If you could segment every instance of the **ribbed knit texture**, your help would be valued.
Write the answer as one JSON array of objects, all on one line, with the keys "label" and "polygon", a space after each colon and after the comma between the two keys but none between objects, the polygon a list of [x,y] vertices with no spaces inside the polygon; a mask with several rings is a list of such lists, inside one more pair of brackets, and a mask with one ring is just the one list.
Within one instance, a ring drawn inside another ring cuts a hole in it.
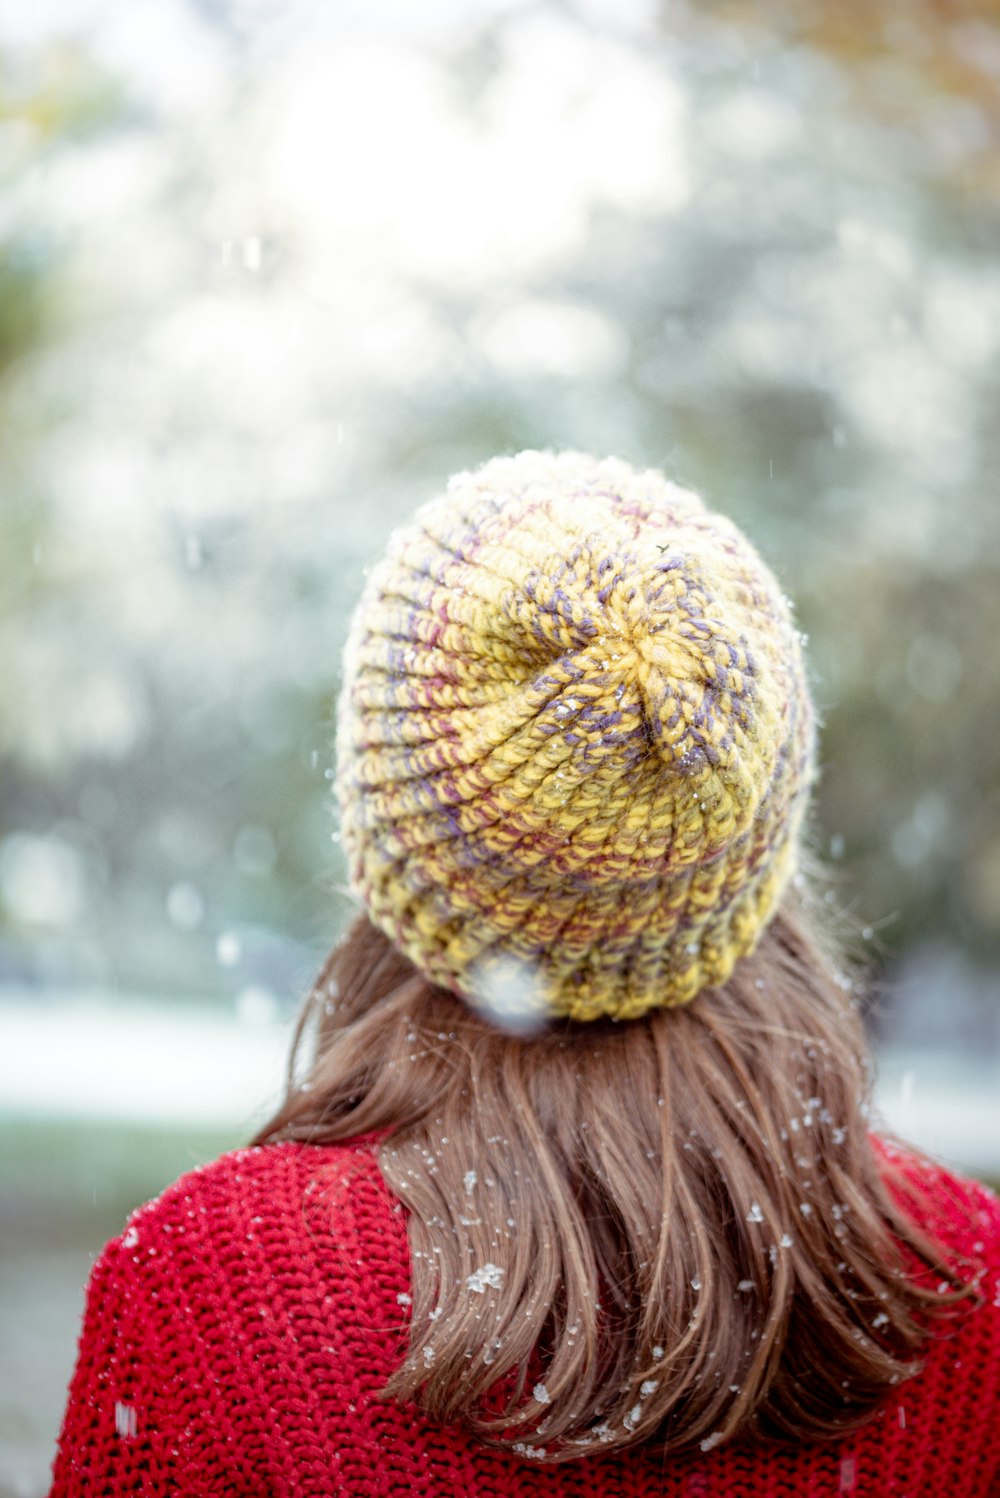
[{"label": "ribbed knit texture", "polygon": [[319,1498],[334,1494],[360,1498],[542,1495],[546,1498],[844,1498],[984,1498],[1000,1491],[1000,1204],[988,1191],[939,1172],[935,1181],[938,1232],[978,1277],[984,1304],[965,1317],[954,1334],[929,1346],[923,1373],[899,1387],[866,1427],[836,1442],[786,1448],[731,1445],[667,1461],[652,1447],[552,1468],[486,1450],[457,1430],[436,1426],[414,1409],[380,1403],[375,1396],[404,1352],[409,1287],[405,1211],[384,1186],[371,1143],[332,1147],[279,1144],[239,1151],[185,1177],[132,1217],[123,1234],[108,1245],[93,1270],[79,1353],[55,1467],[51,1498],[114,1498],[124,1494]]},{"label": "ribbed knit texture", "polygon": [[337,787],[352,885],[374,920],[427,976],[481,1007],[497,1009],[497,1000],[526,1012],[627,1019],[722,983],[759,938],[795,866],[796,841],[812,781],[815,726],[797,631],[779,584],[738,528],[659,473],[582,455],[525,452],[462,475],[393,536],[358,605],[345,655],[338,739]]}]

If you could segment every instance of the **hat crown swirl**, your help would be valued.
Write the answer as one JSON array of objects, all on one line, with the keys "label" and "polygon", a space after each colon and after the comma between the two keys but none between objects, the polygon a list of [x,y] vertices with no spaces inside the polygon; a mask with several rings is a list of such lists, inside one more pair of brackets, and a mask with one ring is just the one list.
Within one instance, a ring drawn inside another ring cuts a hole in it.
[{"label": "hat crown swirl", "polygon": [[813,721],[799,643],[787,602],[769,570],[736,527],[661,475],[574,454],[525,453],[458,477],[392,539],[386,557],[373,571],[352,627],[341,702],[338,784],[352,882],[376,921],[428,975],[477,1003],[475,970],[485,956],[511,955],[531,969],[539,1008],[580,1018],[635,1015],[656,1004],[681,1002],[723,977],[760,934],[794,863],[794,837],[812,778]]}]

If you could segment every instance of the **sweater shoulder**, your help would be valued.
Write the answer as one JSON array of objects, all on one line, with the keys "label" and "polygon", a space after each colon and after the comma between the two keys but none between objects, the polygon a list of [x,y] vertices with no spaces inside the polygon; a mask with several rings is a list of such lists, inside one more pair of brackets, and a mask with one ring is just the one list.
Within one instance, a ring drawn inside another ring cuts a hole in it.
[{"label": "sweater shoulder", "polygon": [[112,1240],[107,1249],[157,1243],[164,1247],[209,1238],[217,1249],[229,1236],[242,1244],[258,1238],[276,1250],[283,1244],[296,1245],[302,1238],[316,1239],[309,1222],[316,1212],[324,1212],[327,1223],[357,1216],[359,1212],[380,1218],[396,1215],[401,1210],[384,1185],[377,1161],[377,1145],[369,1138],[333,1145],[314,1145],[288,1141],[237,1148],[185,1173],[131,1213],[119,1238]]},{"label": "sweater shoulder", "polygon": [[[905,1215],[958,1278],[974,1291],[974,1299],[966,1303],[979,1336],[992,1345],[994,1358],[1000,1361],[1000,1200],[991,1188],[908,1147],[877,1139],[874,1143],[886,1189]],[[915,1278],[933,1286],[937,1278],[936,1272],[913,1260]],[[937,1289],[947,1288],[942,1281]]]},{"label": "sweater shoulder", "polygon": [[[402,1211],[382,1181],[372,1143],[358,1141],[337,1147],[281,1143],[235,1150],[185,1174],[130,1215],[120,1236],[108,1242],[91,1271],[77,1361],[54,1473],[52,1498],[81,1498],[92,1493],[215,1493],[300,1491],[284,1481],[306,1450],[317,1461],[316,1432],[323,1432],[323,1450],[338,1452],[356,1438],[355,1403],[364,1381],[385,1383],[397,1361],[409,1271]],[[309,1491],[333,1491],[327,1469],[323,1483]]]},{"label": "sweater shoulder", "polygon": [[883,1138],[874,1138],[873,1143],[887,1189],[907,1210],[921,1228],[933,1234],[945,1245],[962,1252],[973,1250],[1000,1261],[1000,1199],[990,1187],[911,1148]]}]

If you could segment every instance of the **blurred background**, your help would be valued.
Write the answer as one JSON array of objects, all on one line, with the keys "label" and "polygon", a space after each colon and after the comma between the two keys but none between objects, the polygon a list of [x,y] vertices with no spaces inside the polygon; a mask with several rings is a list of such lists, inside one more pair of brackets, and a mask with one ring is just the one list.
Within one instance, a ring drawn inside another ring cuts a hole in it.
[{"label": "blurred background", "polygon": [[1000,258],[1000,6],[979,0],[866,0],[685,4],[680,0],[431,0],[421,8],[394,0],[33,0],[0,20],[0,1346],[0,1496],[43,1494],[92,1258],[132,1208],[184,1170],[247,1138],[277,1101],[295,1004],[349,912],[328,789],[338,664],[347,616],[386,532],[457,469],[524,446],[574,446],[662,467],[746,528],[796,600],[825,729],[816,839],[837,873],[832,914],[858,932],[879,976],[880,1105],[890,1122],[957,1166],[1000,1179]]}]

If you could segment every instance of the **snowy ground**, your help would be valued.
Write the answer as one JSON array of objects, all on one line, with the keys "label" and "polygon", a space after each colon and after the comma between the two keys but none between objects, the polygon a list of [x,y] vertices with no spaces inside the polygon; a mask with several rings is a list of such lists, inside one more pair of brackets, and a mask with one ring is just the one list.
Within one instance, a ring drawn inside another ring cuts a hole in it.
[{"label": "snowy ground", "polygon": [[[81,1292],[94,1256],[106,1239],[117,1232],[129,1210],[190,1167],[246,1140],[280,1097],[292,1022],[278,1019],[263,997],[243,1005],[241,1016],[153,1004],[111,1005],[94,995],[55,1000],[46,994],[0,994],[0,1230],[0,1347],[0,1498],[42,1498],[84,1301]],[[1000,1180],[1000,1061],[916,1051],[883,1055],[878,1097],[881,1115],[892,1130],[972,1174]]]}]

